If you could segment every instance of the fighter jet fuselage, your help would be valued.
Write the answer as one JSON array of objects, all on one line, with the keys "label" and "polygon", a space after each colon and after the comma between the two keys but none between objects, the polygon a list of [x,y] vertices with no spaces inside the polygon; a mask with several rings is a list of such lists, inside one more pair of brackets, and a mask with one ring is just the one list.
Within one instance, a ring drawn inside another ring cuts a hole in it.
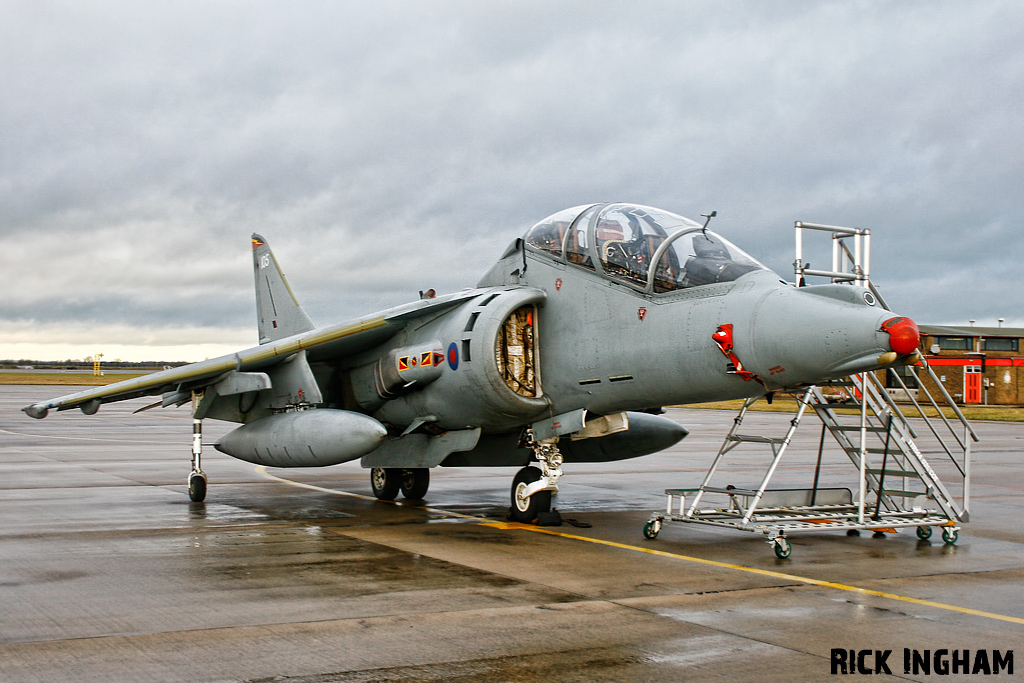
[{"label": "fighter jet fuselage", "polygon": [[[687,431],[657,414],[663,406],[770,394],[913,360],[919,338],[913,322],[884,309],[866,289],[847,285],[793,286],[707,227],[658,209],[626,204],[602,204],[568,209],[543,220],[512,244],[474,289],[420,301],[339,325],[316,329],[299,305],[262,236],[252,236],[260,345],[233,355],[28,406],[25,411],[34,417],[73,407],[94,413],[102,402],[161,393],[161,405],[192,403],[197,426],[207,417],[243,423],[217,443],[219,451],[268,466],[323,466],[360,458],[381,498],[425,493],[429,467],[525,465],[512,488],[513,515],[526,522],[543,509],[561,474],[561,462],[618,460],[654,452],[676,443]],[[191,482],[202,474],[195,447]]]}]

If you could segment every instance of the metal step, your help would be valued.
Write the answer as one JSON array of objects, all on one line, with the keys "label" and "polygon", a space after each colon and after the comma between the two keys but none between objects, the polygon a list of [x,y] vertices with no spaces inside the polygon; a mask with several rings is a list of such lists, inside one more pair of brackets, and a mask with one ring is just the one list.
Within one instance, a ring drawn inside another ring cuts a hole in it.
[{"label": "metal step", "polygon": [[[868,454],[881,455],[888,453],[890,457],[897,457],[902,455],[901,450],[893,444],[887,449],[880,447],[871,447],[864,449],[864,452]],[[860,447],[855,444],[848,446],[840,446],[851,455],[858,455],[861,451]]]},{"label": "metal step", "polygon": [[895,497],[914,498],[920,496],[930,496],[929,492],[898,490],[882,489],[882,495],[890,497]]},{"label": "metal step", "polygon": [[903,478],[910,478],[921,479],[920,475],[916,472],[908,470],[897,470],[868,468],[865,473],[877,475],[893,476]]},{"label": "metal step", "polygon": [[757,443],[780,444],[785,442],[785,438],[777,438],[754,435],[748,435],[734,434],[727,437],[728,442],[729,441],[751,443]]}]

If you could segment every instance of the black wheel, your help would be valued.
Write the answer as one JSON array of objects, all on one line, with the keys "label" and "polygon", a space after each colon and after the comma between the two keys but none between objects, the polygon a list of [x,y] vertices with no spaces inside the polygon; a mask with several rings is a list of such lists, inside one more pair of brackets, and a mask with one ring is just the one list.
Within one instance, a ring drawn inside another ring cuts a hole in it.
[{"label": "black wheel", "polygon": [[400,488],[402,493],[405,498],[413,500],[420,500],[425,496],[428,490],[430,481],[429,473],[429,469],[425,468],[401,469],[400,482]]},{"label": "black wheel", "polygon": [[774,552],[778,558],[783,559],[789,558],[792,552],[792,547],[789,541],[784,538],[778,538],[774,544]]},{"label": "black wheel", "polygon": [[551,491],[540,491],[526,498],[522,494],[528,485],[540,479],[542,475],[540,468],[530,466],[522,469],[517,473],[512,484],[511,497],[512,502],[511,513],[511,520],[522,523],[529,523],[534,521],[539,513],[549,511],[551,502]]},{"label": "black wheel", "polygon": [[194,502],[202,502],[206,499],[207,483],[205,475],[194,472],[189,476],[188,483],[188,488],[190,500]]},{"label": "black wheel", "polygon": [[658,536],[662,524],[660,520],[654,520],[646,523],[643,530],[644,536],[649,539],[654,539]]},{"label": "black wheel", "polygon": [[957,542],[958,538],[958,531],[954,529],[948,528],[943,529],[942,537],[945,544],[949,545],[953,545]]},{"label": "black wheel", "polygon": [[402,470],[390,468],[372,468],[370,474],[371,484],[375,497],[381,500],[394,500],[398,495],[401,485],[401,474]]},{"label": "black wheel", "polygon": [[919,526],[916,528],[916,532],[919,539],[925,540],[929,539],[932,535],[932,528],[929,526]]}]

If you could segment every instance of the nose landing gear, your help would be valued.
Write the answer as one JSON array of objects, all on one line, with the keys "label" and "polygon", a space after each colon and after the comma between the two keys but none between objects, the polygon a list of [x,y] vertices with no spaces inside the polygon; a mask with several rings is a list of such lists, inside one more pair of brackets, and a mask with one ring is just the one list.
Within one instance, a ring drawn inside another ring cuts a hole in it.
[{"label": "nose landing gear", "polygon": [[511,494],[512,502],[511,515],[513,520],[522,523],[529,523],[535,520],[540,513],[549,511],[551,502],[551,491],[545,490],[535,492],[531,495],[526,494],[531,485],[540,480],[543,475],[538,467],[528,466],[521,469],[516,475],[513,481]]},{"label": "nose landing gear", "polygon": [[562,475],[561,465],[563,461],[557,445],[558,437],[538,441],[534,440],[532,430],[527,430],[527,443],[532,449],[540,467],[530,466],[525,467],[518,472],[512,483],[510,516],[513,521],[524,523],[532,523],[542,514],[550,510],[552,495],[558,492],[557,482]]}]

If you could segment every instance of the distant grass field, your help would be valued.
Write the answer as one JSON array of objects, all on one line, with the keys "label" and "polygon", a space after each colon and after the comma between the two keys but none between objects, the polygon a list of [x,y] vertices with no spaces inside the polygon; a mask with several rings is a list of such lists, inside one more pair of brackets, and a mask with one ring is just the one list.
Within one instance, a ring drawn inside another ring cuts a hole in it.
[{"label": "distant grass field", "polygon": [[96,376],[89,372],[76,373],[42,372],[24,371],[26,372],[0,372],[0,385],[79,385],[100,386],[140,376],[148,373],[114,373]]},{"label": "distant grass field", "polygon": [[[988,406],[959,406],[960,410],[969,421],[997,421],[1024,422],[1024,408],[1014,407]],[[750,408],[755,411],[780,412],[796,412],[797,402],[791,399],[783,399],[777,398],[770,406],[766,401],[760,400]],[[715,409],[737,411],[742,407],[743,400],[713,402],[681,406],[686,408]],[[900,408],[907,417],[918,416],[916,409],[911,404],[900,404]],[[929,406],[924,413],[929,417],[938,417],[935,409]],[[956,418],[951,409],[943,407],[943,413],[948,418]],[[855,411],[840,409],[840,412],[850,413]]]}]

